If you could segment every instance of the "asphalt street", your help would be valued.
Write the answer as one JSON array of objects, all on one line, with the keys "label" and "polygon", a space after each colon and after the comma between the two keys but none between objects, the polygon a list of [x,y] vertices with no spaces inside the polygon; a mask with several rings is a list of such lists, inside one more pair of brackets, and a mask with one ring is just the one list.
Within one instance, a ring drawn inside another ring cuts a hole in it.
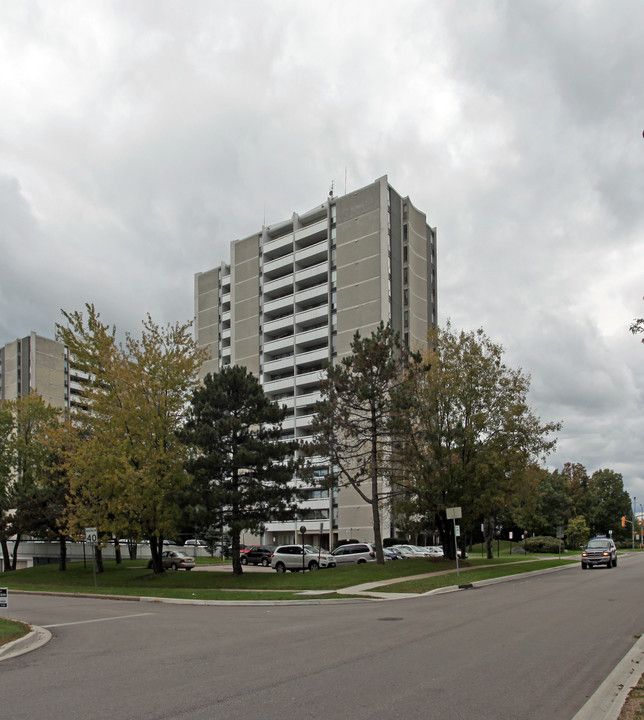
[{"label": "asphalt street", "polygon": [[470,720],[570,720],[644,632],[644,607],[641,602],[644,556],[621,556],[618,568],[582,571],[578,565],[552,573],[459,592],[401,600],[289,605],[271,607],[182,605],[12,594],[8,616],[50,629],[52,640],[36,651],[0,663],[0,694],[3,713],[12,719],[70,720],[92,718],[152,720],[173,719],[297,720],[311,718]]}]

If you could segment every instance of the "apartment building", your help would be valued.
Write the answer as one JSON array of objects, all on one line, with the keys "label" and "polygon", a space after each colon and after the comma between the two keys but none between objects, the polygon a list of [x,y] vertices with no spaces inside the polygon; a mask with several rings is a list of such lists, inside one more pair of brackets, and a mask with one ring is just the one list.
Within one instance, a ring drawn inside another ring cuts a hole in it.
[{"label": "apartment building", "polygon": [[[196,338],[199,346],[209,348],[211,359],[202,365],[202,376],[231,364],[244,365],[259,378],[268,397],[287,407],[283,438],[310,439],[314,405],[320,398],[319,386],[324,362],[334,362],[348,354],[355,331],[368,336],[381,321],[392,324],[411,348],[425,347],[428,329],[437,325],[436,229],[427,224],[426,215],[393,188],[385,176],[367,186],[339,197],[331,194],[321,205],[276,224],[262,227],[256,234],[230,243],[230,261],[195,275]],[[373,539],[371,509],[351,487],[327,491],[320,482],[329,471],[328,458],[314,458],[314,481],[306,486],[307,497],[293,522],[268,524],[261,541],[272,545],[300,539],[299,527],[306,526],[306,542],[327,547],[346,537],[366,541]],[[382,517],[383,537],[394,531],[390,516]]]},{"label": "apartment building", "polygon": [[48,405],[62,409],[66,409],[81,401],[82,376],[70,365],[67,347],[61,342],[31,332],[28,336],[9,343],[0,348],[0,400],[9,400],[25,397],[31,392],[37,392]]}]

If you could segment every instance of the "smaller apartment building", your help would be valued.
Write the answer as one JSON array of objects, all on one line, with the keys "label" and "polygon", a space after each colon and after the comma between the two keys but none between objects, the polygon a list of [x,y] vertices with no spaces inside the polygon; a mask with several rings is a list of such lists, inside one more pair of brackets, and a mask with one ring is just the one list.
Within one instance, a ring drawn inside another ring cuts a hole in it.
[{"label": "smaller apartment building", "polygon": [[[436,230],[427,224],[426,216],[390,186],[385,176],[368,186],[340,197],[330,196],[323,204],[230,244],[230,262],[195,275],[196,338],[199,346],[208,348],[211,358],[201,369],[202,377],[231,364],[243,365],[258,377],[268,397],[286,407],[287,415],[283,425],[283,439],[309,440],[315,404],[320,398],[320,383],[325,362],[334,363],[349,353],[355,331],[368,336],[381,322],[392,324],[407,344],[415,349],[426,346],[428,329],[436,326],[437,309]],[[332,548],[339,539],[352,538],[365,541],[373,540],[371,509],[350,486],[328,491],[321,483],[331,469],[327,458],[313,458],[314,480],[306,485],[306,498],[297,517],[287,523],[269,523],[260,541],[272,545],[300,540],[299,527],[306,527],[306,542]],[[382,521],[384,538],[394,529],[386,509]]]},{"label": "smaller apartment building", "polygon": [[82,389],[82,377],[70,366],[67,347],[61,342],[41,336],[32,331],[28,336],[11,342],[0,348],[0,400],[11,400],[25,397],[31,392],[37,392],[48,405],[62,409],[67,409],[79,402]]}]

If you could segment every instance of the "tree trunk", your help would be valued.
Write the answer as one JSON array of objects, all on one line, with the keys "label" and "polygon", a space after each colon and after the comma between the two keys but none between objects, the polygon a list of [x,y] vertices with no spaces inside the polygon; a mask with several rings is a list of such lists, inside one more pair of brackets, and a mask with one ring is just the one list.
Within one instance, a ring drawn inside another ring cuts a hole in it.
[{"label": "tree trunk", "polygon": [[17,561],[18,549],[22,534],[18,533],[14,542],[12,557],[11,569],[16,570],[17,565]]},{"label": "tree trunk", "polygon": [[154,574],[162,574],[164,571],[162,561],[163,539],[164,538],[152,536],[147,539],[149,540]]},{"label": "tree trunk", "polygon": [[382,546],[381,524],[379,510],[378,466],[377,427],[373,408],[372,407],[371,428],[371,501],[374,536],[374,542],[376,549],[376,560],[377,564],[384,565],[385,561]]},{"label": "tree trunk", "polygon": [[130,560],[136,560],[137,558],[138,544],[132,540],[128,540],[127,547],[128,545],[128,551]]},{"label": "tree trunk", "polygon": [[234,575],[243,575],[243,567],[241,563],[239,535],[239,531],[231,529],[231,538],[232,566]]},{"label": "tree trunk", "polygon": [[495,525],[495,518],[491,517],[492,518],[486,518],[484,522],[484,539],[486,547],[487,553],[487,559],[493,559],[493,545]]},{"label": "tree trunk", "polygon": [[67,552],[66,547],[66,540],[65,536],[59,536],[59,546],[60,550],[59,557],[59,571],[65,571],[66,569]]},{"label": "tree trunk", "polygon": [[4,570],[8,571],[12,570],[10,556],[8,548],[8,542],[4,537],[0,541],[0,545],[2,549],[3,563]]},{"label": "tree trunk", "polygon": [[122,556],[120,544],[118,538],[115,538],[115,556],[116,564],[119,565],[122,563]]},{"label": "tree trunk", "polygon": [[94,553],[94,557],[96,566],[96,573],[103,573],[104,569],[102,551],[100,547],[96,545]]}]

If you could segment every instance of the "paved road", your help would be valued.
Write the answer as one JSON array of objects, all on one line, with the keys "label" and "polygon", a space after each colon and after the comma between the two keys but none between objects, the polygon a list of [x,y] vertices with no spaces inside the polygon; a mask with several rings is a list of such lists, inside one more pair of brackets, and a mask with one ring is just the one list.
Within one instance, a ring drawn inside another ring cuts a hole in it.
[{"label": "paved road", "polygon": [[644,557],[621,557],[618,569],[583,571],[577,566],[547,575],[443,595],[394,601],[269,607],[187,606],[55,597],[11,595],[9,616],[49,628],[55,637],[36,652],[0,663],[0,707],[10,720],[69,720],[98,718],[149,720],[286,720],[343,718],[352,720],[418,718],[448,720],[570,720],[644,630],[644,605],[641,601]]}]

